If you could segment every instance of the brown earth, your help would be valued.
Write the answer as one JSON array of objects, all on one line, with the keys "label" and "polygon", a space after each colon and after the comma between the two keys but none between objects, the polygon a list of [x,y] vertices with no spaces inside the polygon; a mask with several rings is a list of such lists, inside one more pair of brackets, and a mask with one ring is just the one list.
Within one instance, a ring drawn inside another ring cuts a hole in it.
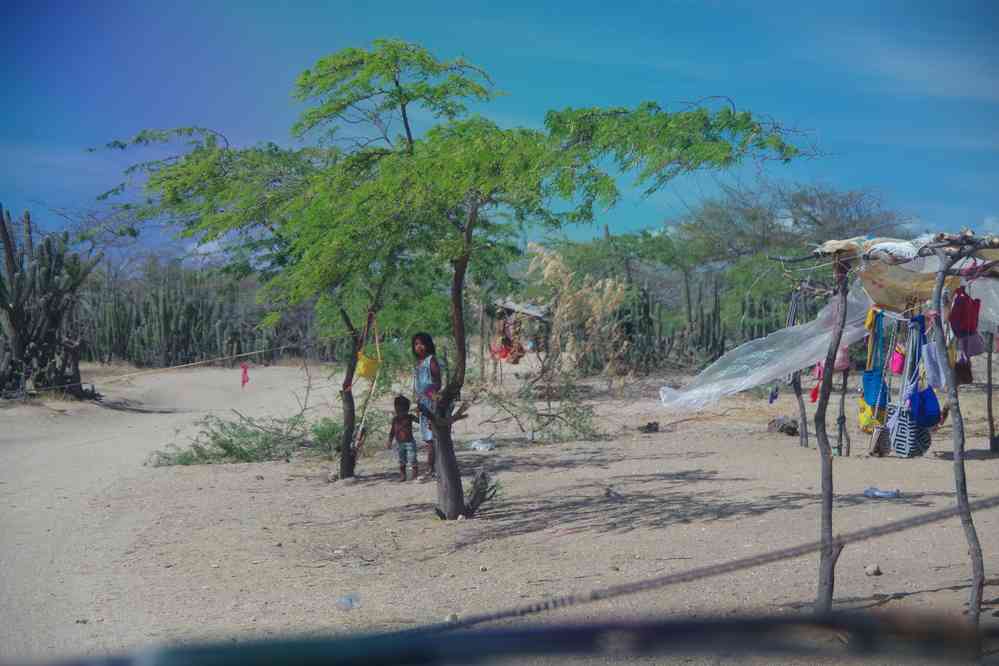
[{"label": "brown earth", "polygon": [[[769,418],[797,413],[787,390],[774,405],[747,395],[731,398],[701,414],[667,413],[656,402],[660,377],[592,396],[608,441],[530,444],[511,428],[496,433],[498,448],[488,453],[461,451],[459,458],[465,476],[482,467],[500,478],[503,493],[472,520],[442,524],[432,513],[432,485],[396,482],[395,456],[372,442],[356,483],[328,483],[329,462],[307,457],[272,463],[186,467],[145,467],[149,453],[195,434],[195,421],[208,413],[294,414],[306,379],[298,367],[251,369],[251,384],[240,390],[238,369],[197,369],[142,375],[126,382],[108,381],[116,372],[90,375],[109,398],[173,413],[124,413],[85,403],[41,402],[0,408],[0,659],[36,659],[115,653],[152,644],[397,629],[502,608],[565,593],[629,582],[814,540],[818,532],[818,466],[816,450],[799,448],[796,438],[766,432]],[[969,570],[963,533],[956,519],[845,548],[837,569],[837,607],[960,613],[967,599]],[[535,621],[547,622],[691,615],[799,612],[814,599],[817,557],[812,556],[651,592],[549,613]],[[940,429],[928,457],[912,460],[867,458],[850,409],[855,455],[835,460],[837,531],[852,530],[953,505],[950,429]],[[983,391],[971,388],[962,399],[970,425],[968,473],[972,497],[985,497],[999,487],[999,459],[987,453]],[[997,576],[999,510],[975,515],[989,578]],[[496,415],[479,405],[456,429],[458,447],[497,429],[480,423]],[[313,367],[315,415],[338,409],[335,383]],[[999,593],[988,581],[982,623],[997,624]],[[899,500],[870,500],[861,493],[870,485],[902,491]],[[635,428],[649,421],[677,422],[660,433],[640,434]],[[340,610],[335,601],[346,594],[359,594],[360,608]],[[876,562],[884,575],[870,578],[863,569]]]}]

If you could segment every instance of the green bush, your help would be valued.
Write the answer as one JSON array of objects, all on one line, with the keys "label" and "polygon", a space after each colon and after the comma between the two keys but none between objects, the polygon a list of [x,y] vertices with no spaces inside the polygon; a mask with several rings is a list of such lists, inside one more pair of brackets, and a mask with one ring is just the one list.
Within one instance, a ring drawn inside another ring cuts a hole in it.
[{"label": "green bush", "polygon": [[312,440],[317,448],[323,451],[328,451],[332,453],[338,453],[342,444],[343,424],[330,417],[325,417],[312,424],[311,429]]},{"label": "green bush", "polygon": [[257,419],[240,415],[234,420],[225,420],[212,414],[199,422],[200,430],[189,445],[183,448],[173,444],[164,450],[154,452],[148,462],[155,466],[258,462],[290,459],[293,454],[302,449],[308,449],[322,454],[338,451],[343,424],[331,418],[326,417],[310,425],[302,414],[284,419]]}]

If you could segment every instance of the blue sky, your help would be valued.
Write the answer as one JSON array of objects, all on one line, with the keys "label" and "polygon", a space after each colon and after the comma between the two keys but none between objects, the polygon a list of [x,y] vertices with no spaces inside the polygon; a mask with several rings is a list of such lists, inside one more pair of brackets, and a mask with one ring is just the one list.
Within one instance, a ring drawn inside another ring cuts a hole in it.
[{"label": "blue sky", "polygon": [[[366,46],[377,37],[396,37],[423,44],[443,59],[460,55],[485,68],[506,95],[479,110],[504,125],[541,126],[546,109],[590,105],[631,105],[650,99],[668,106],[713,95],[729,96],[739,106],[811,132],[824,157],[766,169],[769,178],[879,191],[889,207],[917,218],[920,228],[999,230],[999,45],[999,2],[639,2],[458,3],[322,2],[13,2],[7,1],[0,24],[0,80],[6,101],[0,129],[0,203],[18,213],[28,208],[46,229],[58,228],[60,219],[51,208],[92,208],[96,194],[119,182],[121,169],[141,154],[86,153],[84,149],[149,128],[197,124],[221,130],[240,145],[268,139],[291,145],[288,129],[302,108],[290,98],[295,76],[320,57],[347,46]],[[594,233],[606,223],[619,232],[653,226],[680,214],[714,191],[719,181],[752,184],[756,171],[746,167],[733,174],[689,176],[647,200],[628,187],[625,201],[579,235]]]}]

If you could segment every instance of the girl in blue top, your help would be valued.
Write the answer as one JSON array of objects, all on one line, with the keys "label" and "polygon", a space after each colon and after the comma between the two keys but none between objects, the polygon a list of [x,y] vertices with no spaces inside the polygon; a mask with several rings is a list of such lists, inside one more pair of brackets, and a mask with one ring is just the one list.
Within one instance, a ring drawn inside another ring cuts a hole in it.
[{"label": "girl in blue top", "polygon": [[[413,386],[416,402],[432,412],[442,386],[440,365],[435,355],[436,349],[432,338],[429,334],[420,332],[413,335],[411,342],[412,351],[417,362],[414,368]],[[420,430],[422,439],[428,446],[428,476],[435,476],[435,457],[434,438],[429,419],[420,411]]]}]

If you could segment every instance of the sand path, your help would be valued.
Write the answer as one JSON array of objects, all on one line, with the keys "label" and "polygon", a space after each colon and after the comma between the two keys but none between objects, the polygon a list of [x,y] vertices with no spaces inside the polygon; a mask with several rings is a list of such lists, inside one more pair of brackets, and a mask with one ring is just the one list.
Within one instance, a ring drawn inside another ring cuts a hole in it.
[{"label": "sand path", "polygon": [[[812,540],[817,533],[819,496],[816,451],[798,448],[796,439],[765,432],[769,417],[795,412],[788,395],[773,405],[743,395],[709,411],[726,417],[688,421],[669,431],[643,436],[634,428],[645,421],[683,419],[690,414],[664,414],[655,401],[655,382],[595,402],[610,441],[528,445],[501,431],[499,448],[489,453],[460,452],[459,458],[466,475],[482,465],[501,478],[504,495],[474,520],[442,524],[431,515],[432,486],[394,483],[395,462],[384,450],[362,461],[358,484],[327,483],[327,464],[308,459],[262,464],[161,468],[143,467],[147,455],[193,430],[193,422],[210,410],[291,414],[304,379],[296,368],[254,369],[250,388],[240,391],[237,370],[194,370],[140,378],[107,394],[183,411],[171,414],[114,413],[91,405],[24,406],[0,410],[0,614],[0,659],[115,653],[154,643],[380,630],[439,621],[448,614],[482,612],[568,592],[617,584]],[[962,531],[957,520],[845,549],[837,571],[838,606],[959,612],[967,597],[967,566]],[[803,559],[538,617],[537,622],[657,615],[797,612],[814,598],[816,559]],[[951,463],[939,454],[949,451],[949,430],[937,435],[931,455],[919,460],[836,459],[837,530],[855,529],[953,504]],[[967,465],[972,496],[986,496],[999,487],[999,460],[979,453]],[[990,581],[997,573],[999,512],[977,516]],[[967,393],[972,448],[982,449],[982,393]],[[485,432],[487,412],[478,407],[456,432],[459,444]],[[870,501],[861,494],[868,484],[903,490],[899,501]],[[988,585],[983,622],[996,622],[999,595]],[[363,606],[347,613],[335,607],[338,596],[358,592]],[[863,567],[877,561],[885,575],[868,578]],[[314,394],[316,401],[335,399],[328,387]],[[855,451],[865,447],[855,431]]]},{"label": "sand path", "polygon": [[[3,544],[0,550],[0,592],[4,618],[0,625],[0,656],[19,658],[71,654],[87,643],[95,622],[147,625],[153,620],[143,613],[142,603],[114,604],[115,614],[106,618],[93,618],[94,601],[108,595],[107,565],[128,549],[136,534],[147,526],[156,507],[129,502],[129,496],[148,480],[151,470],[142,466],[149,454],[194,431],[194,421],[208,413],[234,408],[253,413],[287,413],[295,403],[291,393],[303,383],[299,369],[274,367],[252,372],[250,390],[240,390],[239,370],[203,369],[148,375],[102,388],[108,401],[127,400],[148,409],[169,409],[176,413],[156,414],[114,411],[91,404],[60,402],[0,409],[0,532]],[[127,582],[131,590],[142,591],[142,577]]]}]

